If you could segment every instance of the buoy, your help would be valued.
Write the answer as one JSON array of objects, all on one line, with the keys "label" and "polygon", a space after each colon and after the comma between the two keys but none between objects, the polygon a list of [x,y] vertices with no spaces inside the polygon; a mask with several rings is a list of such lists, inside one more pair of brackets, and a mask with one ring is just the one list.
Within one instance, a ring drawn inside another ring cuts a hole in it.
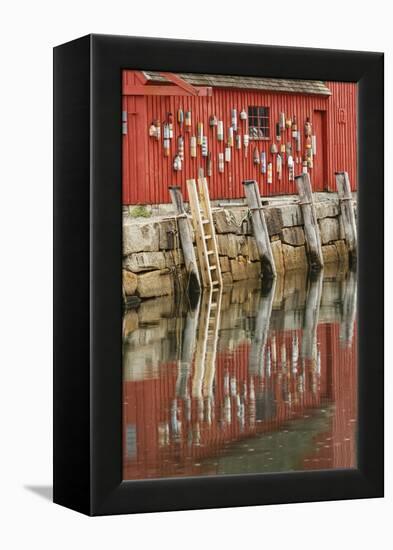
[{"label": "buoy", "polygon": [[185,114],[185,125],[186,131],[191,131],[192,118],[191,117],[191,111],[187,111]]},{"label": "buoy", "polygon": [[301,135],[300,131],[297,131],[296,144],[296,150],[297,152],[301,152]]},{"label": "buoy", "polygon": [[208,155],[208,157],[206,163],[206,168],[207,176],[212,176],[212,156],[210,152]]},{"label": "buoy", "polygon": [[222,153],[218,153],[218,169],[219,173],[223,173],[224,171],[224,154]]},{"label": "buoy", "polygon": [[245,150],[245,158],[249,157],[248,156],[249,137],[247,134],[246,134],[244,134],[243,137],[243,143]]},{"label": "buoy", "polygon": [[308,162],[307,157],[308,156],[304,155],[302,163],[302,171],[303,173],[307,173],[308,172],[307,165],[308,167]]},{"label": "buoy", "polygon": [[208,147],[207,136],[203,136],[202,141],[202,145],[201,150],[203,158],[204,157],[208,156]]},{"label": "buoy", "polygon": [[285,124],[287,129],[291,129],[292,125],[292,120],[289,118],[287,118]]},{"label": "buoy", "polygon": [[289,155],[288,158],[287,162],[288,168],[288,173],[289,181],[294,181],[294,163],[292,155]]},{"label": "buoy", "polygon": [[166,139],[170,139],[170,132],[169,125],[168,123],[164,123],[163,130],[163,136],[164,140]]},{"label": "buoy", "polygon": [[287,156],[292,155],[292,146],[291,142],[287,142],[285,146],[285,152]]},{"label": "buoy", "polygon": [[316,155],[316,135],[312,135],[312,149],[313,155]]},{"label": "buoy", "polygon": [[164,154],[165,157],[169,157],[170,153],[170,140],[166,138],[163,142]]},{"label": "buoy", "polygon": [[278,152],[277,145],[273,142],[270,149],[271,154],[276,154]]},{"label": "buoy", "polygon": [[268,184],[272,184],[272,164],[270,161],[267,166],[267,182]]},{"label": "buoy", "polygon": [[233,145],[233,134],[234,130],[232,126],[230,127],[228,127],[228,136],[227,145],[230,147],[234,146]]},{"label": "buoy", "polygon": [[202,122],[198,122],[197,125],[197,141],[198,145],[202,145],[203,137],[203,124]]},{"label": "buoy", "polygon": [[277,154],[276,159],[276,169],[278,177],[278,180],[281,181],[282,177],[282,159],[280,154]]},{"label": "buoy", "polygon": [[178,155],[183,162],[184,159],[184,140],[182,136],[179,136],[178,139]]},{"label": "buoy", "polygon": [[307,164],[308,168],[313,168],[313,157],[312,150],[310,147],[308,150],[307,148],[306,154],[307,160]]},{"label": "buoy", "polygon": [[266,174],[267,167],[266,164],[266,153],[267,152],[263,151],[261,153],[261,172],[262,174]]},{"label": "buoy", "polygon": [[168,121],[169,135],[169,139],[172,139],[173,137],[173,115],[172,113],[168,113]]},{"label": "buoy", "polygon": [[181,129],[183,126],[184,118],[184,114],[182,108],[179,108],[178,111],[177,116],[178,122]]},{"label": "buoy", "polygon": [[281,111],[279,121],[280,129],[281,131],[285,130],[285,113]]},{"label": "buoy", "polygon": [[281,153],[285,153],[286,149],[286,145],[285,144],[281,144],[280,147],[280,151]]},{"label": "buoy", "polygon": [[253,161],[256,165],[260,164],[260,157],[259,152],[257,148],[258,147],[254,147],[253,154]]},{"label": "buoy", "polygon": [[276,139],[277,141],[281,141],[281,140],[280,124],[276,123]]},{"label": "buoy", "polygon": [[247,114],[245,110],[243,109],[240,113],[240,119],[244,121],[245,120],[247,120],[248,116],[247,118]]},{"label": "buoy", "polygon": [[156,133],[156,126],[152,123],[149,128],[149,136],[151,137],[155,137]]},{"label": "buoy", "polygon": [[[297,125],[297,120],[296,115],[293,115],[292,124],[292,131],[295,132],[298,130]],[[294,135],[293,137],[295,137]]]},{"label": "buoy", "polygon": [[241,135],[237,134],[235,138],[236,149],[240,150],[241,149],[242,141]]},{"label": "buoy", "polygon": [[174,157],[173,168],[175,171],[181,171],[182,169],[182,163],[181,159],[179,155],[177,155]]},{"label": "buoy", "polygon": [[231,125],[233,129],[234,132],[238,131],[237,130],[237,109],[235,108],[234,107],[231,111]]},{"label": "buoy", "polygon": [[161,124],[159,120],[156,120],[155,125],[156,129],[156,133],[155,138],[156,136],[157,141],[159,141],[161,137]]},{"label": "buoy", "polygon": [[217,117],[215,115],[211,115],[209,119],[209,126],[212,128],[216,126],[217,126]]},{"label": "buoy", "polygon": [[309,134],[306,138],[305,143],[305,148],[307,149],[311,149],[312,147],[312,140],[310,135]]},{"label": "buoy", "polygon": [[190,141],[190,154],[193,158],[197,157],[197,143],[196,136],[191,136]]},{"label": "buoy", "polygon": [[230,162],[231,160],[231,149],[230,147],[226,147],[225,150],[225,160],[226,162]]},{"label": "buoy", "polygon": [[218,141],[223,141],[224,137],[224,133],[223,122],[222,120],[218,120],[217,125],[217,137]]},{"label": "buoy", "polygon": [[311,136],[312,134],[312,125],[308,116],[306,119],[304,130],[306,136]]}]

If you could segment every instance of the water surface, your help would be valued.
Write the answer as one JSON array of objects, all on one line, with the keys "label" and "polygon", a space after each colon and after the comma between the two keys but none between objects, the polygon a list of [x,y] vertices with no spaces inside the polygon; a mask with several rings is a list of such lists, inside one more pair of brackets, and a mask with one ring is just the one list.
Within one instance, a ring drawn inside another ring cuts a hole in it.
[{"label": "water surface", "polygon": [[138,479],[183,476],[275,472],[356,467],[357,393],[356,322],[356,275],[352,273],[309,277],[304,273],[289,273],[269,290],[261,289],[259,283],[238,284],[215,293],[205,292],[194,308],[185,297],[176,301],[168,297],[144,301],[138,309],[125,312],[123,326],[123,479]]}]

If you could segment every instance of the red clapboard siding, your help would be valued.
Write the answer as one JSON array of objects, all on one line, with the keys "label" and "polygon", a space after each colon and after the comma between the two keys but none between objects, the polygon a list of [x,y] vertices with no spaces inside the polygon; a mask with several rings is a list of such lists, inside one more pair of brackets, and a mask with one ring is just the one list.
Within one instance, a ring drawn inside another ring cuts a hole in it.
[{"label": "red clapboard siding", "polygon": [[[282,181],[278,180],[275,168],[275,157],[270,152],[270,147],[275,138],[275,126],[281,111],[291,117],[295,114],[302,138],[302,152],[304,152],[304,122],[308,116],[312,122],[316,110],[326,128],[317,128],[317,154],[314,158],[315,167],[309,171],[313,182],[313,170],[318,171],[314,191],[335,190],[334,171],[348,170],[352,188],[356,190],[357,180],[356,107],[356,83],[334,83],[328,82],[328,86],[332,92],[332,96],[313,95],[215,88],[211,97],[180,96],[123,96],[123,107],[128,113],[128,134],[123,136],[123,204],[154,204],[170,202],[168,186],[179,184],[186,198],[186,179],[197,177],[199,167],[206,168],[206,161],[201,154],[201,147],[197,146],[197,158],[190,158],[190,137],[197,134],[197,122],[203,122],[205,134],[208,139],[208,149],[212,156],[212,176],[208,179],[211,199],[235,199],[244,197],[242,182],[247,179],[256,179],[264,196],[296,193],[295,182],[289,181],[287,164],[283,166]],[[250,142],[246,159],[243,145],[241,151],[232,146],[230,163],[225,162],[225,173],[218,173],[218,153],[225,153],[228,128],[231,123],[231,109],[236,107],[238,115],[238,132],[242,137],[246,130],[246,125],[239,117],[240,111],[250,106],[262,106],[270,108],[270,139]],[[163,123],[170,111],[174,116],[174,137],[171,141],[170,157],[164,157],[162,135],[160,142],[148,136],[148,129],[153,120],[158,119]],[[273,161],[273,184],[267,184],[267,174],[261,174],[261,166],[253,163],[254,146],[267,154],[267,162]],[[173,170],[173,159],[177,151],[177,139],[180,134],[184,137],[184,156],[183,169],[177,172]],[[176,119],[178,108],[192,112],[191,132],[182,131]],[[219,142],[216,137],[216,128],[209,128],[209,118],[212,114],[224,122],[224,141]],[[141,84],[138,71],[124,71],[124,80],[130,84]],[[280,143],[292,142],[293,158],[297,156],[291,130],[287,128]],[[295,167],[295,175],[301,173],[302,167],[300,162]]]}]

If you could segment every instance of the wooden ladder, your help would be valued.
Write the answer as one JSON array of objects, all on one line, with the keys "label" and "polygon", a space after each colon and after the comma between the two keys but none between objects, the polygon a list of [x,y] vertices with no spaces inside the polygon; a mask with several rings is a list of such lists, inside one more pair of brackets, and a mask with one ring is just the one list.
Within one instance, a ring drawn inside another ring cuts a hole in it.
[{"label": "wooden ladder", "polygon": [[217,289],[222,287],[222,278],[213,219],[212,214],[207,183],[206,178],[202,177],[198,179],[198,190],[194,179],[187,180],[187,185],[193,226],[194,228],[200,269],[204,288]]},{"label": "wooden ladder", "polygon": [[192,389],[192,396],[199,399],[208,398],[213,399],[213,386],[216,368],[216,358],[218,337],[219,335],[222,291],[221,286],[216,293],[214,288],[207,289],[203,292],[198,323],[198,334],[196,343]]}]

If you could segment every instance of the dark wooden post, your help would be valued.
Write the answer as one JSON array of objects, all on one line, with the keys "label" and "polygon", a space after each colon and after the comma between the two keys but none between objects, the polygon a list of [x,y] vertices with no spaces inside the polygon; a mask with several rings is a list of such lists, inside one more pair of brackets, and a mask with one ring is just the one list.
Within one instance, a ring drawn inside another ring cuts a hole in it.
[{"label": "dark wooden post", "polygon": [[259,191],[255,180],[247,180],[243,182],[247,201],[251,214],[254,234],[261,262],[262,276],[270,279],[276,278],[276,270],[265,218]]},{"label": "dark wooden post", "polygon": [[306,299],[303,322],[302,347],[302,357],[305,358],[316,359],[315,354],[317,346],[317,329],[318,323],[323,281],[323,270],[312,273],[309,280],[309,286]]},{"label": "dark wooden post", "polygon": [[196,258],[189,221],[185,209],[182,194],[179,186],[171,186],[169,189],[172,202],[178,216],[177,221],[186,270],[189,278],[188,287],[191,292],[201,292],[201,285]]},{"label": "dark wooden post", "polygon": [[353,206],[352,194],[349,179],[347,172],[336,172],[335,175],[338,195],[340,206],[342,225],[351,263],[356,262],[357,252],[357,230]]},{"label": "dark wooden post", "polygon": [[350,269],[347,279],[342,282],[343,289],[342,310],[342,316],[340,324],[340,340],[348,349],[352,344],[357,308],[357,276],[356,271]]},{"label": "dark wooden post", "polygon": [[302,211],[304,224],[304,228],[308,254],[308,258],[309,264],[312,269],[320,269],[324,266],[322,251],[319,228],[316,216],[310,179],[308,173],[294,177],[295,178],[300,199],[299,203]]}]

